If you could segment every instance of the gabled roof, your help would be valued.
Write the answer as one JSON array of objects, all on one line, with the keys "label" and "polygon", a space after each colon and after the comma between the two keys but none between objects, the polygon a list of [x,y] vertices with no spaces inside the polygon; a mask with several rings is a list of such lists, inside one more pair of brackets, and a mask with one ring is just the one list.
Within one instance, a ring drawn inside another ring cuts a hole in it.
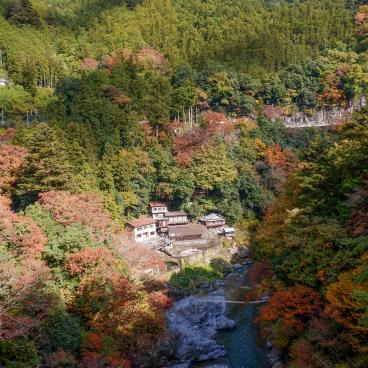
[{"label": "gabled roof", "polygon": [[227,227],[223,229],[224,233],[233,233],[235,232],[235,228],[231,227]]},{"label": "gabled roof", "polygon": [[153,201],[154,202],[150,202],[150,206],[151,208],[154,207],[167,207],[167,205],[161,202]]},{"label": "gabled roof", "polygon": [[166,212],[165,215],[165,217],[171,217],[184,216],[188,216],[188,214],[184,211],[181,210],[181,211]]},{"label": "gabled roof", "polygon": [[128,222],[127,224],[131,226],[136,228],[139,227],[147,225],[155,224],[157,222],[153,219],[148,217],[141,217],[141,218],[134,220]]},{"label": "gabled roof", "polygon": [[218,214],[214,213],[211,213],[207,215],[202,217],[200,220],[203,221],[224,221],[225,219],[224,217]]},{"label": "gabled roof", "polygon": [[170,229],[170,235],[173,236],[202,236],[206,231],[206,227],[202,225],[198,224],[187,224],[189,225],[173,226]]}]

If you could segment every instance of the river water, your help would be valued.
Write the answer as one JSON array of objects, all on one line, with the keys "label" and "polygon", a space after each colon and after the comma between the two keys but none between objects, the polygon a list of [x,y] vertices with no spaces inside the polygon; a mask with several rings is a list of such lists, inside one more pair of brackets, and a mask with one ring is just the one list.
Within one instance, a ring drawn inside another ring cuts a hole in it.
[{"label": "river water", "polygon": [[[260,336],[259,330],[253,321],[257,313],[257,304],[227,304],[229,313],[229,318],[236,322],[236,327],[230,330],[218,332],[216,336],[216,341],[225,346],[227,353],[226,357],[206,362],[192,364],[190,368],[197,368],[210,367],[215,365],[219,365],[231,368],[269,368],[270,365],[267,359],[267,352],[265,347],[265,343]],[[249,284],[247,277],[246,267],[244,267],[228,275],[224,280],[224,289],[226,300],[231,301],[243,301]]]}]

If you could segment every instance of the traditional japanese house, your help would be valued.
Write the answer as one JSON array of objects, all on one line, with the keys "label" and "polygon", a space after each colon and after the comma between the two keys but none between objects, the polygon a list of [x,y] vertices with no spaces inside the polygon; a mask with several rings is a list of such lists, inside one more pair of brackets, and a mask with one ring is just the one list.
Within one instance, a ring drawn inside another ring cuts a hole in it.
[{"label": "traditional japanese house", "polygon": [[132,235],[135,241],[140,242],[142,242],[153,239],[157,236],[156,227],[156,220],[151,218],[145,217],[141,217],[141,218],[131,221],[127,223],[127,229]]},{"label": "traditional japanese house", "polygon": [[174,240],[177,241],[194,240],[198,240],[202,239],[203,235],[205,234],[206,230],[205,226],[198,224],[186,224],[188,225],[170,226],[169,231],[169,237]]},{"label": "traditional japanese house", "polygon": [[202,217],[200,220],[200,222],[208,228],[212,228],[225,226],[226,222],[226,219],[222,216],[218,214],[214,213],[211,213],[207,215]]},{"label": "traditional japanese house", "polygon": [[184,225],[188,223],[188,214],[184,211],[177,211],[173,212],[167,212],[165,215],[165,216],[168,220],[168,224],[169,226],[176,225]]},{"label": "traditional japanese house", "polygon": [[159,219],[163,218],[168,211],[167,206],[166,204],[159,202],[150,202],[150,206],[151,214],[153,219]]},{"label": "traditional japanese house", "polygon": [[225,227],[223,230],[223,236],[226,238],[230,238],[230,239],[234,237],[235,235],[235,229],[232,227]]}]

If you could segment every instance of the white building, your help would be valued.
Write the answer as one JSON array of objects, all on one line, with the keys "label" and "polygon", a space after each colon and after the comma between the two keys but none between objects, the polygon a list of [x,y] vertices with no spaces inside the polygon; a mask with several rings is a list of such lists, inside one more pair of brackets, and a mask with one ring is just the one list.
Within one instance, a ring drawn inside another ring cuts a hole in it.
[{"label": "white building", "polygon": [[0,87],[7,87],[9,84],[9,80],[5,78],[1,77],[0,78]]},{"label": "white building", "polygon": [[157,202],[151,202],[150,204],[151,214],[153,219],[161,219],[165,217],[165,215],[168,211],[167,205],[163,204],[165,203]]},{"label": "white building", "polygon": [[156,238],[157,234],[156,229],[156,220],[152,218],[145,217],[141,217],[141,218],[131,221],[127,223],[127,229],[133,236],[134,240],[138,242],[142,242]]},{"label": "white building", "polygon": [[223,230],[223,234],[226,238],[230,238],[230,239],[234,237],[235,235],[235,228],[231,227],[225,227]]}]

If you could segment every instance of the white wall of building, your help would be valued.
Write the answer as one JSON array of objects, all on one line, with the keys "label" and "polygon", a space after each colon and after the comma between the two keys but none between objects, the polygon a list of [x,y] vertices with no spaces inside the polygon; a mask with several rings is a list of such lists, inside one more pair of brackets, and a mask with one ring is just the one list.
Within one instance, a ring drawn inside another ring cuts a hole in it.
[{"label": "white wall of building", "polygon": [[156,229],[156,224],[152,224],[148,225],[144,225],[140,227],[134,228],[134,237],[137,242],[143,242],[151,239],[156,238],[157,234]]}]

